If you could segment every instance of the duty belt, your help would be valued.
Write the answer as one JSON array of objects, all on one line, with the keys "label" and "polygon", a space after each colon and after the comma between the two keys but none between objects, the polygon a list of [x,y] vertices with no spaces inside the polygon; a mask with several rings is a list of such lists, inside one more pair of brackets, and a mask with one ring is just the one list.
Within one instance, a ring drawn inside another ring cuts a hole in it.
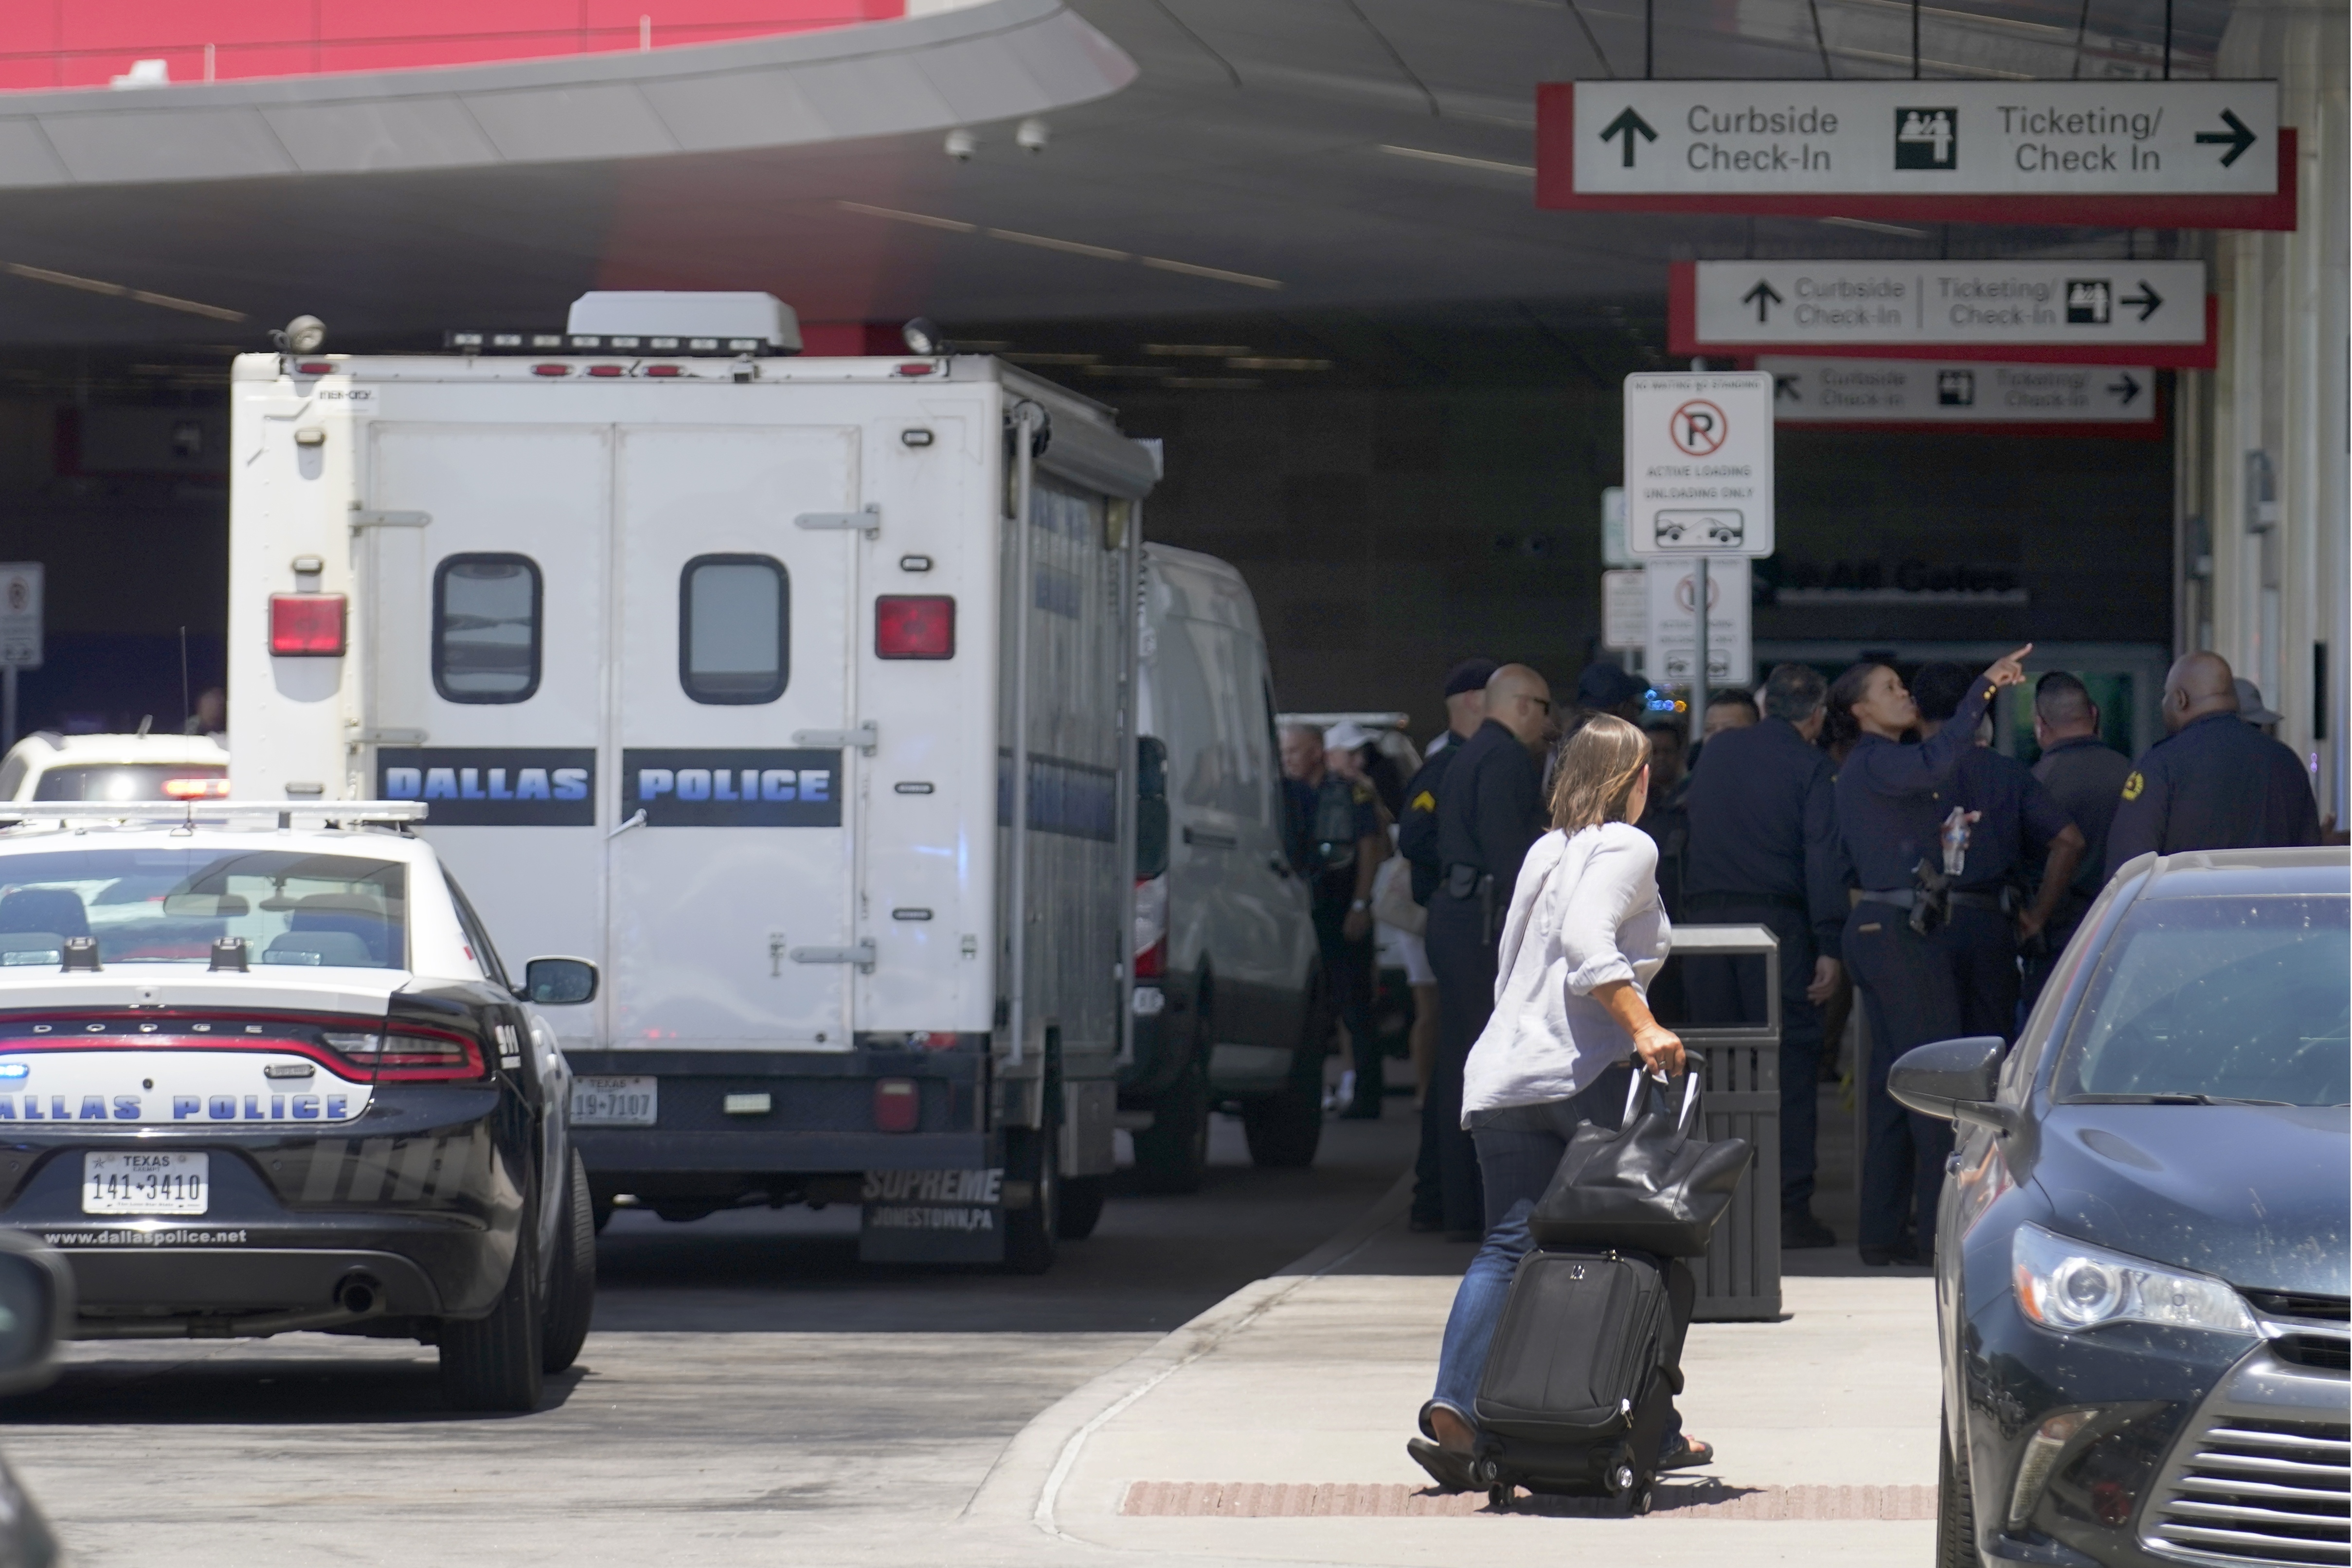
[{"label": "duty belt", "polygon": [[[2006,907],[2002,894],[1956,890],[1942,894],[1943,900],[1952,906],[1979,908],[2001,913]],[[1863,890],[1857,902],[1880,904],[1908,911],[1919,903],[1919,892],[1916,889]]]}]

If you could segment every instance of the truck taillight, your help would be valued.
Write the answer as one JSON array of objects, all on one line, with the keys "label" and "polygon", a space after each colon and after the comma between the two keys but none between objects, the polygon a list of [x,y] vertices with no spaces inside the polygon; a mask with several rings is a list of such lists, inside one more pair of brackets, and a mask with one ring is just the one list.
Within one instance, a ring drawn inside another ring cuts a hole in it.
[{"label": "truck taillight", "polygon": [[950,596],[885,595],[876,600],[876,652],[878,658],[940,660],[953,657],[955,635],[955,601]]},{"label": "truck taillight", "polygon": [[903,1133],[915,1131],[919,1124],[920,1101],[917,1081],[905,1078],[887,1078],[875,1082],[873,1113],[875,1130],[885,1133]]},{"label": "truck taillight", "polygon": [[227,799],[230,793],[230,783],[226,778],[209,777],[168,779],[160,785],[163,795],[168,800],[184,800]]},{"label": "truck taillight", "polygon": [[1169,921],[1169,896],[1167,878],[1163,876],[1138,880],[1135,891],[1134,944],[1134,975],[1137,979],[1159,979],[1166,974]]},{"label": "truck taillight", "polygon": [[345,653],[346,598],[341,594],[299,593],[270,596],[270,652],[277,656],[341,656]]}]

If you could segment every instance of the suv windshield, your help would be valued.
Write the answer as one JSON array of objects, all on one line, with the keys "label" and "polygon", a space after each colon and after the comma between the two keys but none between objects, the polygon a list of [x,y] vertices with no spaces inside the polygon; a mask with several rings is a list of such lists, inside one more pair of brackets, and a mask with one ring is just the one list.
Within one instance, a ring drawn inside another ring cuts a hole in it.
[{"label": "suv windshield", "polygon": [[[226,791],[209,784],[226,779],[226,768],[217,764],[142,764],[75,765],[47,768],[38,778],[34,799],[44,801],[103,802],[154,801],[183,799],[205,799]],[[166,789],[173,781],[182,784],[178,789]]]},{"label": "suv windshield", "polygon": [[208,963],[215,940],[239,936],[255,965],[405,968],[404,865],[362,857],[283,851],[231,852],[161,846],[27,852],[0,856],[0,967],[60,965],[66,937],[95,936],[101,964]]},{"label": "suv windshield", "polygon": [[2341,1105],[2352,1097],[2352,1051],[2347,1051],[2347,1009],[2352,1003],[2352,942],[2347,942],[2347,899],[2329,896],[2237,896],[2149,900],[2133,907],[2103,954],[2057,1069],[2053,1090],[2058,1101],[2167,1098],[2260,1101],[2301,1105]]}]

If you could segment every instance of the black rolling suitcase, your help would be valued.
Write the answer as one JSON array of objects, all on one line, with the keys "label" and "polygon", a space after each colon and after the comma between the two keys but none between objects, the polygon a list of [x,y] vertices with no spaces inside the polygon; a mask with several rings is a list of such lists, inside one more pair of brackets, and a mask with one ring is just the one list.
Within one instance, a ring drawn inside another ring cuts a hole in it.
[{"label": "black rolling suitcase", "polygon": [[1682,1389],[1679,1358],[1695,1297],[1695,1281],[1683,1262],[1635,1252],[1596,1249],[1532,1251],[1521,1260],[1490,1350],[1474,1408],[1480,1435],[1472,1470],[1497,1507],[1507,1505],[1514,1486],[1539,1492],[1617,1498],[1629,1512],[1646,1513],[1673,1396]]}]

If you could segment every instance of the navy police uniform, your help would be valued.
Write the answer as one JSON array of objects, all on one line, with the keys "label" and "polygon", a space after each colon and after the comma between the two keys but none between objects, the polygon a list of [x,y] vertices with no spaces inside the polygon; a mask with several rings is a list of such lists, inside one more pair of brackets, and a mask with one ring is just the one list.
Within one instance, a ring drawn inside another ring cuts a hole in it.
[{"label": "navy police uniform", "polygon": [[2044,750],[2031,771],[2082,832],[2087,847],[2067,894],[2057,907],[2043,935],[2042,953],[2033,961],[2026,978],[2025,1005],[2030,1008],[2043,981],[2105,881],[2106,853],[2111,824],[2121,801],[2121,791],[2133,770],[2129,759],[2093,735],[2063,739]]},{"label": "navy police uniform", "polygon": [[2105,869],[2109,876],[2132,858],[2152,851],[2168,854],[2193,850],[2306,846],[2322,842],[2316,804],[2308,778],[2294,751],[2229,712],[2198,718],[2150,748],[2126,779],[2109,834]]},{"label": "navy police uniform", "polygon": [[[1765,925],[1779,940],[1782,1029],[1780,1058],[1781,1202],[1785,1212],[1809,1212],[1814,1186],[1819,1058],[1824,1042],[1820,1010],[1804,996],[1820,956],[1838,956],[1848,906],[1844,862],[1837,834],[1832,770],[1827,756],[1785,719],[1768,717],[1751,727],[1723,730],[1707,743],[1685,794],[1688,837],[1684,906],[1693,922]],[[1762,959],[1685,958],[1685,982],[1694,1024],[1765,1023],[1767,1016]]]},{"label": "navy police uniform", "polygon": [[1972,747],[1958,758],[1955,786],[1958,804],[1980,815],[1970,830],[1962,872],[1953,879],[1950,916],[1937,936],[1949,952],[1960,989],[1961,1034],[2015,1039],[2021,980],[2013,915],[2025,886],[2029,864],[2038,867],[2053,839],[2071,824],[2071,818],[2021,762],[1982,747]]},{"label": "navy police uniform", "polygon": [[1483,1207],[1475,1145],[1461,1126],[1464,1070],[1467,1055],[1492,1013],[1499,938],[1521,862],[1544,828],[1540,767],[1511,730],[1491,718],[1453,753],[1436,813],[1443,875],[1430,901],[1424,940],[1440,990],[1441,1037],[1424,1112],[1423,1134],[1438,1152],[1444,1226],[1450,1232],[1483,1232]]},{"label": "navy police uniform", "polygon": [[1866,1079],[1866,1137],[1861,1188],[1860,1246],[1885,1253],[1900,1253],[1906,1215],[1916,1215],[1917,1251],[1932,1256],[1937,1202],[1953,1135],[1948,1123],[1902,1108],[1886,1093],[1887,1072],[1895,1061],[1915,1046],[1963,1034],[1961,986],[1948,946],[1910,929],[1915,868],[1922,859],[1941,869],[1941,824],[1956,803],[1960,758],[1976,750],[1975,733],[1993,691],[1992,682],[1979,675],[1939,733],[1916,747],[1863,734],[1835,779],[1835,807],[1840,841],[1861,890],[1845,923],[1841,949],[1867,1010],[1872,1049]]},{"label": "navy police uniform", "polygon": [[1314,789],[1308,826],[1311,910],[1332,1006],[1348,1030],[1356,1074],[1353,1113],[1377,1117],[1383,1091],[1383,1064],[1372,1021],[1376,979],[1374,934],[1368,925],[1364,936],[1350,940],[1343,928],[1355,902],[1360,841],[1381,834],[1375,793],[1368,782],[1332,776]]}]

